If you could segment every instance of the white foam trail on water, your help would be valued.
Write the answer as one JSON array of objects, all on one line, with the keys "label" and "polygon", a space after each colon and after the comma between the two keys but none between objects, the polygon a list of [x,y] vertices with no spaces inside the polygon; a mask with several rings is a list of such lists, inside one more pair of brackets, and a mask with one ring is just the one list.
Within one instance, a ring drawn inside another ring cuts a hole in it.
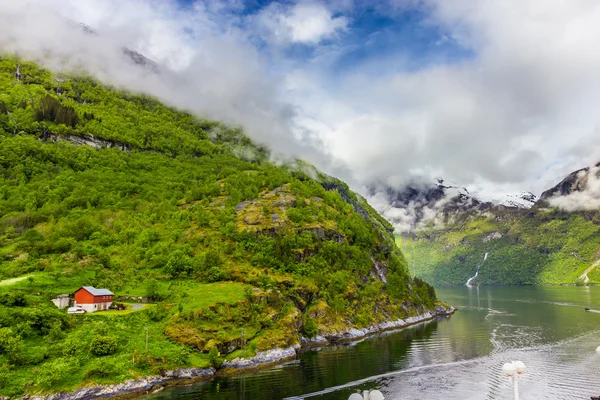
[{"label": "white foam trail on water", "polygon": [[468,360],[464,360],[446,363],[435,364],[427,365],[405,369],[368,377],[366,378],[354,381],[341,385],[324,389],[320,391],[302,395],[284,398],[283,400],[300,400],[334,392],[351,387],[360,385],[369,382],[393,376],[435,368],[468,364],[483,360],[485,357],[479,357]]},{"label": "white foam trail on water", "polygon": [[477,278],[479,270],[487,258],[488,257],[488,253],[486,252],[485,254],[482,262],[478,267],[476,271],[474,276],[468,279],[466,283],[466,286],[471,286],[471,282],[475,279]]},{"label": "white foam trail on water", "polygon": [[[533,304],[540,304],[540,303],[560,306],[567,307],[582,308],[583,306],[584,310],[586,307],[582,305],[578,304],[559,302],[547,301],[539,300],[541,301],[531,300],[523,300],[517,299],[516,302],[526,303]],[[584,311],[595,313],[600,313],[600,310],[588,309]]]},{"label": "white foam trail on water", "polygon": [[[561,390],[561,394],[557,396],[547,390],[543,396],[532,396],[528,398],[547,399],[588,398],[583,393],[592,392],[597,382],[589,382],[590,375],[583,375],[582,371],[589,371],[596,367],[596,356],[591,351],[589,357],[576,367],[579,373],[574,376],[564,374],[564,370],[556,361],[571,354],[570,346],[594,341],[600,332],[594,331],[552,343],[510,348],[506,349],[502,346],[488,355],[467,360],[425,365],[368,377],[311,393],[283,398],[283,400],[301,400],[332,393],[376,381],[382,383],[384,379],[401,375],[422,372],[427,374],[424,379],[428,382],[436,371],[445,377],[458,382],[464,382],[468,381],[469,376],[457,375],[451,375],[451,371],[458,369],[455,367],[474,365],[480,368],[468,367],[472,370],[487,371],[487,378],[488,392],[485,399],[498,399],[501,395],[512,391],[508,385],[501,371],[502,363],[508,360],[520,359],[526,362],[528,368],[524,377],[526,384],[522,389],[526,393],[532,394],[540,388],[533,383],[540,381],[542,385],[556,386],[556,391]],[[476,397],[465,397],[468,393],[463,393],[461,398],[480,399],[482,393],[478,393]],[[503,327],[513,331],[518,327],[511,325],[502,325],[497,328]],[[525,336],[523,332],[516,331],[515,336]],[[445,384],[446,391],[454,386]],[[409,398],[407,397],[389,397],[386,393],[386,398]],[[446,372],[442,372],[446,367],[452,367]],[[382,390],[391,388],[386,384]],[[409,382],[408,378],[401,382]],[[419,392],[424,388],[418,387]]]}]

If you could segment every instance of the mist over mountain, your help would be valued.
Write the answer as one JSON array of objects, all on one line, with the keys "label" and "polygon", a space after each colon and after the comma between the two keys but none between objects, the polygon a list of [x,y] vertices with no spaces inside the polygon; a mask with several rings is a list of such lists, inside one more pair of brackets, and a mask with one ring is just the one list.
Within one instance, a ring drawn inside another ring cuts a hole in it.
[{"label": "mist over mountain", "polygon": [[[4,2],[0,7],[0,49],[39,62],[55,71],[82,72],[124,89],[150,94],[173,106],[187,110],[198,116],[215,119],[241,128],[258,143],[267,143],[276,157],[290,158],[299,157],[318,161],[322,165],[328,165],[328,157],[324,156],[316,138],[295,136],[294,111],[292,105],[280,99],[280,76],[267,74],[263,59],[253,50],[226,36],[204,36],[201,42],[201,52],[193,55],[186,51],[183,38],[178,49],[157,59],[142,49],[135,48],[141,33],[120,27],[95,27],[59,14],[52,4],[42,1]],[[152,10],[142,4],[138,18],[152,18],[146,14]],[[156,49],[148,46],[148,51],[156,53]]]},{"label": "mist over mountain", "polygon": [[395,226],[396,232],[406,233],[421,230],[442,228],[449,223],[454,223],[469,216],[484,213],[494,209],[527,209],[532,207],[537,199],[535,195],[529,192],[521,192],[514,194],[506,194],[497,201],[485,201],[470,193],[466,188],[452,185],[444,184],[444,179],[437,179],[435,183],[427,184],[416,182],[400,188],[396,188],[382,183],[373,184],[368,187],[367,199],[375,208]]},{"label": "mist over mountain", "polygon": [[[441,200],[415,204],[435,204],[421,207],[426,210],[436,209],[437,213],[433,223],[422,219],[413,231],[402,231],[402,244],[413,253],[410,257],[417,260],[415,269],[418,276],[433,284],[463,284],[478,271],[471,284],[513,285],[518,284],[584,284],[600,282],[600,273],[597,269],[600,252],[600,166],[596,165],[576,170],[552,187],[543,192],[538,201],[532,194],[516,195],[518,202],[528,206],[516,208],[514,198],[509,205],[498,204],[483,208],[465,207],[450,214],[442,207],[435,207]],[[442,189],[433,190],[437,198],[442,198]],[[486,254],[490,255],[481,268],[482,259]]]}]

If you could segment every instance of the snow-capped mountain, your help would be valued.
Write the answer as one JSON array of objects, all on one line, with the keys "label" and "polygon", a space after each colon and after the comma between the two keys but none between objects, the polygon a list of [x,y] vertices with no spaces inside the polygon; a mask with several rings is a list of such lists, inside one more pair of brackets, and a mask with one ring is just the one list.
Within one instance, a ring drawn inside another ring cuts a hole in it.
[{"label": "snow-capped mountain", "polygon": [[530,192],[523,191],[513,194],[507,194],[497,203],[508,207],[514,207],[524,209],[528,209],[532,207],[537,201],[537,196]]},{"label": "snow-capped mountain", "polygon": [[494,207],[493,203],[481,200],[470,194],[466,188],[452,185],[445,185],[443,180],[438,179],[436,183],[428,184],[413,183],[398,189],[381,183],[372,185],[368,188],[367,198],[370,204],[393,224],[398,232],[408,232],[430,226],[434,227],[445,224],[448,220],[460,215],[469,214],[475,212],[483,212]]}]

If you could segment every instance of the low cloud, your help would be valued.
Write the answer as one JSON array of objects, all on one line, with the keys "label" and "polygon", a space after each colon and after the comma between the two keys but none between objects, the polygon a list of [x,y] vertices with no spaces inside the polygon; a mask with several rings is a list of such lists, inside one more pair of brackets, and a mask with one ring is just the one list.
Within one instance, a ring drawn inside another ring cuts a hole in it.
[{"label": "low cloud", "polygon": [[455,212],[472,209],[480,203],[466,195],[464,190],[456,187],[447,187],[443,188],[414,183],[400,191],[396,191],[392,189],[372,188],[368,190],[369,194],[366,198],[369,203],[388,220],[392,223],[397,233],[417,232],[426,229],[441,229],[454,220]]},{"label": "low cloud", "polygon": [[[280,157],[303,157],[324,166],[330,163],[321,150],[323,146],[318,137],[299,136],[294,106],[284,99],[283,77],[270,70],[266,61],[236,24],[235,17],[226,6],[216,9],[209,3],[196,2],[190,9],[182,10],[175,1],[113,0],[94,1],[84,0],[28,0],[0,2],[0,50],[35,60],[56,71],[86,71],[104,82],[134,91],[150,94],[171,105],[191,112],[199,116],[242,127],[248,135],[258,142],[267,144]],[[135,65],[123,52],[123,48],[130,48],[159,63],[160,73]],[[78,23],[83,23],[93,28],[96,34],[86,33]]]},{"label": "low cloud", "polygon": [[600,167],[591,167],[588,171],[584,170],[580,171],[577,176],[577,181],[576,185],[580,186],[579,190],[573,191],[569,195],[560,196],[560,195],[551,197],[548,201],[550,205],[569,212],[582,211],[600,210]]}]

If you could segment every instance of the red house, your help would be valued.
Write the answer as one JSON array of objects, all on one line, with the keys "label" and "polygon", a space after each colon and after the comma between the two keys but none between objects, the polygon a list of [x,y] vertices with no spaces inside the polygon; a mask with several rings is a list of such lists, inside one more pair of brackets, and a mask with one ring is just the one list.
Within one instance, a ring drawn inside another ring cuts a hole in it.
[{"label": "red house", "polygon": [[100,310],[108,310],[113,301],[114,295],[112,292],[107,289],[98,289],[91,286],[83,286],[74,293],[75,306],[81,306],[88,312],[92,312]]}]

